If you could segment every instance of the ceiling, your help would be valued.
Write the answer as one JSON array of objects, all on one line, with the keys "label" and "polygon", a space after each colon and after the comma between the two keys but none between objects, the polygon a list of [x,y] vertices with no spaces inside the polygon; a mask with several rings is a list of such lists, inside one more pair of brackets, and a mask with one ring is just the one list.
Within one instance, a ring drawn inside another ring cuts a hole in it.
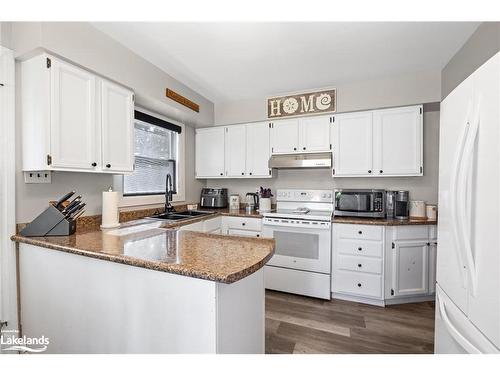
[{"label": "ceiling", "polygon": [[480,23],[454,22],[383,22],[274,23],[188,23],[104,22],[93,25],[202,95],[216,103],[253,98],[260,98],[277,94],[399,75],[422,71],[441,70],[474,31]]}]

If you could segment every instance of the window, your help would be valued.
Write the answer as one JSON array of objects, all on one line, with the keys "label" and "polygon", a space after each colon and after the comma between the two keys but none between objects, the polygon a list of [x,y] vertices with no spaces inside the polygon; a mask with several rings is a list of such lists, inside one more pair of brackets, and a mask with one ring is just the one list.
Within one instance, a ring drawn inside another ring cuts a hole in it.
[{"label": "window", "polygon": [[178,192],[179,184],[179,141],[182,128],[172,123],[139,111],[135,111],[135,170],[133,174],[123,176],[123,197],[160,195],[164,195],[166,178],[167,174],[172,175],[174,193]]}]

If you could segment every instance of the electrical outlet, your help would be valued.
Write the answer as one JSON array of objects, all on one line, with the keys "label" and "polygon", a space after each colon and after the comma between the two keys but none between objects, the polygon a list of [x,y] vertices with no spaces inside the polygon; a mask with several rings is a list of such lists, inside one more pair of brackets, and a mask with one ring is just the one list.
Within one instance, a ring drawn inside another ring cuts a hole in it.
[{"label": "electrical outlet", "polygon": [[24,174],[24,182],[27,183],[45,183],[50,184],[51,182],[51,171],[25,171]]}]

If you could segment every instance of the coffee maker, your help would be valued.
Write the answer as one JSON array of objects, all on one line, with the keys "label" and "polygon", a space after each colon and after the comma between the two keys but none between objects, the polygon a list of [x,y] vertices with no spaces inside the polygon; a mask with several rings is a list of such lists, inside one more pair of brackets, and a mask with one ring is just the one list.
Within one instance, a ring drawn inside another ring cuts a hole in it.
[{"label": "coffee maker", "polygon": [[394,192],[394,218],[398,220],[405,220],[409,219],[409,191],[402,190]]}]

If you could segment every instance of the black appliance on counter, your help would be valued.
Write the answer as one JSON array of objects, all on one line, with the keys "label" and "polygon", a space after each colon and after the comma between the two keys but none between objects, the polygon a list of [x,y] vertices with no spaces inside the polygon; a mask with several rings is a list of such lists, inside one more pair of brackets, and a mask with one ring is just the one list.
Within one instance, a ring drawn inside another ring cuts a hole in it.
[{"label": "black appliance on counter", "polygon": [[380,218],[385,218],[386,203],[385,199],[386,197],[385,190],[371,189],[340,189],[335,191],[335,199],[334,216],[348,216],[357,217]]},{"label": "black appliance on counter", "polygon": [[201,192],[200,203],[201,208],[226,208],[228,205],[228,192],[227,188],[203,188]]}]

